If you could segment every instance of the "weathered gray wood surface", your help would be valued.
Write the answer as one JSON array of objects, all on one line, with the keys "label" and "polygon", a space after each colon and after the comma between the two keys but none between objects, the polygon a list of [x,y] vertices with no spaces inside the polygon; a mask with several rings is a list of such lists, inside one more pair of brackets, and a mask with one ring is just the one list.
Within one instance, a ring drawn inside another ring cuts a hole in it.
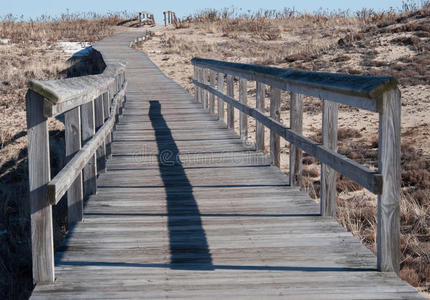
[{"label": "weathered gray wood surface", "polygon": [[[299,134],[303,134],[303,104],[302,95],[293,93],[291,93],[290,98],[290,126],[291,130]],[[289,176],[291,185],[301,187],[302,167],[302,162],[303,154],[301,149],[297,147],[293,144],[290,144],[289,162],[290,172]]]},{"label": "weathered gray wood surface", "polygon": [[[66,154],[66,160],[68,163],[81,148],[81,128],[80,107],[77,107],[65,113],[65,132]],[[80,172],[67,191],[68,213],[68,217],[69,229],[75,223],[82,220],[83,216],[83,189],[82,172]]]},{"label": "weathered gray wood surface", "polygon": [[[256,109],[263,114],[265,113],[264,109],[265,103],[265,85],[260,82],[257,82],[256,89]],[[264,139],[265,128],[263,124],[260,122],[256,121],[256,149],[260,151],[264,151],[265,146]]]},{"label": "weathered gray wood surface", "polygon": [[[241,112],[240,113],[240,135],[243,141],[246,142],[248,138],[248,117],[245,113]],[[239,100],[242,104],[247,105],[247,81],[244,79],[240,79],[239,82]]]},{"label": "weathered gray wood surface", "polygon": [[[270,111],[270,117],[277,121],[280,121],[280,102],[281,90],[277,88],[271,88]],[[270,151],[272,162],[275,166],[280,167],[280,137],[275,133],[271,131],[270,134]]]},{"label": "weathered gray wood surface", "polygon": [[239,102],[233,98],[223,94],[207,85],[194,81],[194,84],[209,91],[241,111],[254,118],[272,131],[298,147],[309,154],[313,156],[321,162],[327,165],[358,183],[372,192],[376,194],[380,194],[382,190],[382,177],[380,173],[373,171],[350,159],[334,151],[330,150],[309,138],[297,133],[279,122],[269,117],[259,110],[250,107]]},{"label": "weathered gray wood surface", "polygon": [[[227,105],[227,124],[228,128],[234,129],[234,108],[230,103],[228,104]],[[234,98],[234,77],[230,75],[227,75],[226,78],[227,91],[227,95],[233,98]]]},{"label": "weathered gray wood surface", "polygon": [[[125,82],[124,86],[120,92],[114,97],[112,107],[111,106],[112,113],[109,113],[110,117],[106,121],[99,129],[93,138],[86,143],[79,152],[76,153],[66,165],[48,184],[48,199],[51,204],[57,204],[69,188],[73,185],[75,180],[83,173],[85,176],[85,168],[87,168],[94,159],[95,153],[100,146],[105,142],[107,136],[109,136],[114,126],[116,118],[115,111],[117,111],[124,97],[127,84],[127,82]],[[93,186],[88,187],[94,191],[96,190],[95,181]],[[96,171],[92,168],[88,170],[92,173]],[[89,181],[88,184],[92,184]]]},{"label": "weathered gray wood surface", "polygon": [[[82,142],[83,146],[91,140],[95,133],[95,116],[94,101],[81,105],[81,120]],[[84,168],[82,172],[83,178],[83,183],[84,199],[96,193],[96,178],[97,174],[96,165],[96,155],[95,152],[89,160],[87,164]]]},{"label": "weathered gray wood surface", "polygon": [[380,113],[379,144],[380,149],[378,165],[379,169],[383,176],[384,180],[383,184],[384,194],[378,197],[378,268],[382,271],[393,271],[399,274],[400,252],[398,246],[400,239],[400,200],[401,172],[400,168],[389,168],[390,165],[400,166],[401,148],[400,136],[401,116],[400,90],[396,89],[385,93],[383,97],[383,109],[384,114]]},{"label": "weathered gray wood surface", "polygon": [[259,82],[298,94],[303,94],[333,101],[344,104],[376,112],[380,112],[383,108],[382,99],[384,92],[396,87],[397,83],[395,79],[391,77],[365,76],[361,76],[332,73],[322,73],[270,67],[266,66],[235,63],[207,59],[193,58],[192,63],[200,67],[209,68],[215,71],[225,73],[225,74]]},{"label": "weathered gray wood surface", "polygon": [[164,75],[144,54],[128,48],[129,42],[136,37],[136,32],[117,35],[96,44],[110,60],[128,60],[127,77],[129,85],[124,113],[114,134],[112,159],[108,160],[107,172],[99,176],[97,195],[91,196],[85,209],[84,222],[77,225],[69,234],[56,255],[56,282],[52,285],[37,285],[32,299],[124,299],[201,298],[252,299],[283,298],[290,299],[420,299],[415,290],[391,273],[376,272],[376,257],[332,219],[319,216],[319,206],[304,193],[288,185],[288,177],[271,164],[270,158],[246,148],[239,137],[213,116],[205,112],[192,96]]},{"label": "weathered gray wood surface", "polygon": [[43,114],[43,98],[38,94],[29,90],[26,96],[26,104],[28,136],[29,186],[31,217],[31,241],[32,251],[33,279],[38,282],[52,282],[54,278],[54,260],[53,237],[53,229],[52,208],[48,201],[46,184],[50,181],[49,138],[48,123]]},{"label": "weathered gray wood surface", "polygon": [[[336,186],[337,176],[336,171],[324,164],[321,164],[321,183],[320,206],[322,216],[327,216],[336,217],[336,205],[337,191]],[[330,150],[337,151],[338,118],[338,104],[334,102],[326,100],[323,100],[322,119],[322,144]]]}]

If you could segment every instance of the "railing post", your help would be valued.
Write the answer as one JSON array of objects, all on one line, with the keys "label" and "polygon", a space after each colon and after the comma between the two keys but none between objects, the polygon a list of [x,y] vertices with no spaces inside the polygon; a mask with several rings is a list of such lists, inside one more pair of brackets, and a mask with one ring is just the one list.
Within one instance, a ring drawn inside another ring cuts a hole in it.
[{"label": "railing post", "polygon": [[401,156],[400,145],[401,105],[401,96],[400,92],[397,88],[384,93],[382,99],[379,116],[379,158],[378,167],[383,179],[383,193],[378,196],[378,214],[377,247],[377,264],[378,270],[386,272],[393,271],[399,275],[400,269],[400,198],[401,175],[400,162]]},{"label": "railing post", "polygon": [[[204,90],[203,88],[199,88],[199,103],[201,103],[203,107],[204,105]],[[203,83],[203,69],[201,68],[199,68],[198,73],[198,82]]]},{"label": "railing post", "polygon": [[28,156],[30,204],[31,210],[31,230],[33,278],[34,282],[39,283],[43,282],[50,283],[54,282],[55,277],[54,264],[53,232],[52,213],[52,206],[48,203],[47,194],[47,185],[50,179],[49,140],[48,122],[43,113],[44,101],[43,97],[29,89],[26,96],[26,101],[28,137]]},{"label": "railing post", "polygon": [[[336,217],[336,200],[337,196],[336,185],[336,171],[332,169],[324,164],[321,164],[321,180],[320,203],[320,211],[322,216],[327,216]],[[323,100],[322,119],[322,142],[323,146],[333,151],[337,151],[337,142],[338,120],[338,104],[334,102],[326,100]]]},{"label": "railing post", "polygon": [[[265,86],[262,82],[257,82],[256,89],[256,109],[263,113],[265,112],[264,107],[265,90]],[[265,130],[264,125],[257,121],[256,122],[256,150],[259,151],[263,151],[264,153],[264,132]]]},{"label": "railing post", "polygon": [[[271,87],[270,111],[270,117],[277,121],[280,121],[280,101],[281,91],[279,88]],[[273,165],[280,167],[280,138],[277,134],[270,130],[270,152]]]},{"label": "railing post", "polygon": [[[65,113],[65,128],[66,160],[67,162],[71,160],[76,153],[81,149],[81,128],[80,107],[77,107]],[[68,212],[68,219],[69,229],[74,224],[82,220],[83,216],[83,192],[82,173],[78,175],[78,176],[67,192]]]},{"label": "railing post", "polygon": [[[109,90],[102,95],[103,102],[104,118],[104,123],[109,117],[110,105],[109,101],[110,99],[109,94]],[[105,145],[105,149],[106,159],[110,158],[112,153],[111,148],[112,137],[110,133],[106,136]]]},{"label": "railing post", "polygon": [[[198,103],[199,101],[199,86],[198,88],[196,84],[194,87],[195,88],[194,95],[195,102]],[[198,72],[198,67],[194,66],[194,79],[195,81],[199,81]]]},{"label": "railing post", "polygon": [[[291,93],[290,104],[290,129],[297,133],[302,134],[303,130],[303,103],[301,94]],[[302,165],[302,152],[299,148],[292,144],[290,144],[290,160],[289,164],[290,172],[290,185],[301,187]]]},{"label": "railing post", "polygon": [[[105,118],[104,114],[103,95],[100,95],[95,101],[95,131],[96,131],[101,127],[103,126]],[[97,164],[97,173],[105,172],[106,166],[106,145],[104,141],[97,150],[96,153],[97,161],[96,166]]]},{"label": "railing post", "polygon": [[[203,101],[203,108],[206,110],[208,110],[208,91],[206,89],[202,89]],[[206,85],[208,84],[208,70],[206,69],[202,69],[202,83]]]},{"label": "railing post", "polygon": [[[224,102],[222,99],[218,98],[218,119],[224,121]],[[224,74],[222,73],[218,73],[217,83],[218,89],[219,92],[224,93]]]},{"label": "railing post", "polygon": [[[234,130],[234,109],[232,105],[228,103],[227,108],[227,124],[228,128],[230,128]],[[234,77],[231,75],[227,75],[227,94],[229,97],[234,98]]]},{"label": "railing post", "polygon": [[[209,112],[213,114],[215,110],[215,96],[213,93],[209,93]],[[212,70],[210,70],[210,86],[214,88],[215,88],[215,72]]]},{"label": "railing post", "polygon": [[[243,141],[246,142],[248,138],[248,117],[246,113],[240,112],[240,120],[239,118],[240,124],[240,135]],[[241,104],[247,105],[247,80],[241,78],[239,82],[239,100]]]},{"label": "railing post", "polygon": [[[89,141],[95,133],[95,127],[94,104],[94,100],[89,102],[81,106],[81,115],[82,137],[82,145]],[[83,170],[83,175],[84,197],[85,199],[89,196],[96,193],[96,154],[89,160],[89,161]]]}]

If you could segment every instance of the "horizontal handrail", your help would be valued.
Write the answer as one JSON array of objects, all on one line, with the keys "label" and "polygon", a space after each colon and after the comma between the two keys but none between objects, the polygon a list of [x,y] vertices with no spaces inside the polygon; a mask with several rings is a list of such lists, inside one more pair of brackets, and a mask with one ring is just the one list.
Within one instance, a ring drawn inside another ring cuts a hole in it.
[{"label": "horizontal handrail", "polygon": [[116,76],[125,71],[125,64],[120,63],[115,65],[108,65],[102,74],[77,77],[58,80],[38,81],[40,80],[30,80],[28,84],[29,89],[30,89],[44,97],[44,114],[47,118],[56,116],[81,105],[94,100],[94,99],[107,91],[114,81]]},{"label": "horizontal handrail", "polygon": [[194,66],[202,68],[208,68],[212,70],[226,74],[240,77],[249,80],[253,80],[296,93],[321,98],[348,105],[376,112],[380,112],[382,108],[381,102],[383,93],[397,86],[397,82],[393,77],[363,76],[340,74],[331,73],[311,72],[296,70],[271,67],[249,64],[234,63],[200,58],[193,58],[191,62]]},{"label": "horizontal handrail", "polygon": [[99,146],[103,144],[107,136],[112,130],[115,123],[115,116],[119,108],[121,102],[124,97],[127,86],[127,81],[125,81],[122,86],[121,90],[116,95],[113,100],[109,116],[102,127],[97,132],[84,146],[66,165],[48,184],[48,199],[51,204],[54,205],[58,204],[62,197],[72,185],[85,166],[94,154]]},{"label": "horizontal handrail", "polygon": [[[400,196],[400,132],[401,96],[395,79],[391,77],[357,76],[353,75],[309,72],[255,65],[234,63],[198,58],[193,58],[194,69],[195,101],[202,103],[204,109],[213,114],[217,106],[218,118],[224,121],[224,102],[228,104],[226,126],[235,131],[235,109],[239,110],[239,122],[240,136],[245,142],[248,138],[248,116],[256,119],[255,140],[256,151],[265,151],[265,126],[270,132],[270,154],[273,165],[280,167],[280,137],[290,142],[289,153],[290,158],[289,169],[290,185],[300,187],[302,172],[302,150],[321,161],[320,194],[320,211],[322,216],[336,217],[337,179],[336,171],[378,195],[378,217],[377,266],[378,270],[399,272],[400,260],[399,202]],[[374,171],[342,155],[337,152],[338,118],[338,109],[339,103],[379,113],[378,170]],[[303,95],[317,97],[322,100],[322,144],[303,136]],[[281,89],[290,92],[290,127],[283,125],[280,120]],[[247,80],[256,81],[256,91],[255,108],[251,108],[247,103]],[[265,115],[265,84],[270,86],[270,116]],[[234,97],[235,76],[239,79],[239,97],[237,101]],[[219,103],[216,107],[215,97]]]},{"label": "horizontal handrail", "polygon": [[382,174],[365,167],[343,155],[329,149],[318,143],[295,132],[286,126],[257,110],[239,102],[233,98],[228,96],[205,84],[192,80],[195,85],[212,93],[216,96],[223,99],[226,103],[230,104],[240,111],[254,118],[279,136],[316,158],[323,163],[327,165],[358,183],[377,195],[382,193]]},{"label": "horizontal handrail", "polygon": [[[36,283],[45,282],[53,282],[55,278],[52,205],[56,205],[67,192],[67,216],[69,228],[83,219],[83,201],[97,192],[97,176],[106,171],[106,161],[111,156],[112,142],[112,131],[121,111],[122,104],[125,100],[127,84],[125,77],[125,64],[114,61],[105,60],[103,53],[96,50],[96,55],[92,58],[94,63],[100,67],[106,67],[101,74],[84,76],[58,80],[41,81],[33,80],[28,83],[29,89],[26,96],[28,136],[28,154],[32,239],[33,278]],[[66,166],[51,180],[51,170],[48,119],[60,115],[64,115],[65,151]]]}]

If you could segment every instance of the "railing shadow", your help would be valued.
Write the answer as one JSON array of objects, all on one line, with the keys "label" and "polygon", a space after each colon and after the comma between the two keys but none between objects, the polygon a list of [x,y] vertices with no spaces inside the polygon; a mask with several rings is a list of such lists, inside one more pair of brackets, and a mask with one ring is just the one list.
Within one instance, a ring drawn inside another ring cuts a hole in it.
[{"label": "railing shadow", "polygon": [[[161,112],[161,105],[159,101],[150,101],[149,116],[154,132],[159,153],[157,159],[161,177],[165,188],[167,203],[168,225],[170,248],[170,268],[175,269],[202,269],[213,270],[212,259],[204,228],[200,217],[201,215],[196,200],[193,195],[193,187],[188,179],[179,157],[179,150],[168,126]],[[174,216],[190,216],[190,218],[177,218]],[[176,197],[179,189],[181,192],[181,198]],[[190,253],[194,254],[190,260]]]}]

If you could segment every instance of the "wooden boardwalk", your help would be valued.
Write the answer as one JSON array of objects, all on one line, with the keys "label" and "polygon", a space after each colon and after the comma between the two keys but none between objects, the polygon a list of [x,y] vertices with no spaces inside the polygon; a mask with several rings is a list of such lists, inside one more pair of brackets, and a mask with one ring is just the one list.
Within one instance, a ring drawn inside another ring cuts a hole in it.
[{"label": "wooden boardwalk", "polygon": [[304,193],[288,186],[288,177],[271,164],[265,156],[245,147],[236,134],[203,110],[185,90],[164,75],[143,53],[130,49],[127,45],[138,33],[123,33],[98,43],[96,47],[103,52],[105,59],[112,61],[127,60],[128,91],[123,115],[116,128],[112,148],[113,157],[108,161],[108,171],[99,176],[97,194],[86,203],[83,222],[73,227],[55,258],[56,284],[36,286],[32,299],[99,299],[224,298],[233,299],[248,298],[263,299],[275,297],[293,299],[421,299],[416,290],[390,273],[376,272],[376,257],[333,219],[319,216],[319,206]]}]

